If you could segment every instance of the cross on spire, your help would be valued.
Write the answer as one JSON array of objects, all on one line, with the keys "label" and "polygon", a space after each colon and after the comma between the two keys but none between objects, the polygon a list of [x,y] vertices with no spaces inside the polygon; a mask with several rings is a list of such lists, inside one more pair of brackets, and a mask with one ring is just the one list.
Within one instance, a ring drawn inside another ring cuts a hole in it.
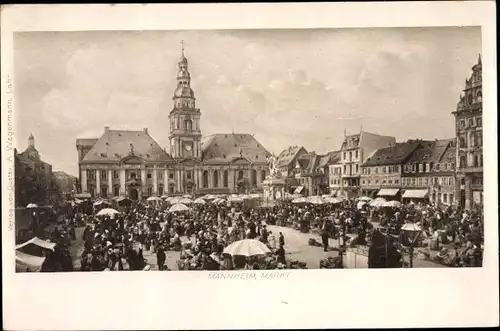
[{"label": "cross on spire", "polygon": [[181,40],[181,46],[182,52],[182,56],[184,56],[184,47],[185,43],[184,40]]}]

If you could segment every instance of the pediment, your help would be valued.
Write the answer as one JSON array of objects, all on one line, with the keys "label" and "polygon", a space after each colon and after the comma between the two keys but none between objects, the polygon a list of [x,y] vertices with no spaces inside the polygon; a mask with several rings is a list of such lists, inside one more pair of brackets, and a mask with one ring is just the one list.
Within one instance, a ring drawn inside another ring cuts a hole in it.
[{"label": "pediment", "polygon": [[231,163],[232,164],[251,164],[252,162],[248,159],[244,157],[238,157],[234,159],[233,159]]},{"label": "pediment", "polygon": [[185,159],[178,160],[178,164],[181,164],[185,166],[192,166],[196,165],[200,163],[197,159],[191,158],[183,158]]},{"label": "pediment", "polygon": [[128,156],[124,158],[119,162],[122,164],[143,164],[144,162],[145,161],[141,158],[137,156]]}]

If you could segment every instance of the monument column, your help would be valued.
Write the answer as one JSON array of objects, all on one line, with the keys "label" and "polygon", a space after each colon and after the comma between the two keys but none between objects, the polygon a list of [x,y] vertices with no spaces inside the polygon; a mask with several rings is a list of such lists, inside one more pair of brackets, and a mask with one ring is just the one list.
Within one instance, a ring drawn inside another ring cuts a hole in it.
[{"label": "monument column", "polygon": [[156,166],[153,170],[153,195],[156,196],[158,195],[158,184],[157,175],[157,171]]},{"label": "monument column", "polygon": [[169,174],[168,169],[165,169],[164,172],[164,194],[168,194],[168,186]]},{"label": "monument column", "polygon": [[82,169],[81,172],[81,183],[80,181],[81,191],[83,193],[87,193],[87,171],[86,169]]},{"label": "monument column", "polygon": [[96,171],[96,196],[100,196],[101,195],[100,180],[100,172],[101,170],[99,169],[94,170]]},{"label": "monument column", "polygon": [[144,194],[146,185],[146,170],[145,168],[141,168],[141,199]]},{"label": "monument column", "polygon": [[180,169],[176,169],[175,171],[176,181],[176,191],[179,192],[180,192]]},{"label": "monument column", "polygon": [[108,169],[108,196],[111,197],[113,196],[113,171],[112,169]]},{"label": "monument column", "polygon": [[208,186],[209,188],[213,188],[213,171],[214,170],[210,169],[208,171]]},{"label": "monument column", "polygon": [[120,194],[122,195],[126,195],[126,190],[125,186],[126,178],[126,174],[125,169],[120,169]]}]

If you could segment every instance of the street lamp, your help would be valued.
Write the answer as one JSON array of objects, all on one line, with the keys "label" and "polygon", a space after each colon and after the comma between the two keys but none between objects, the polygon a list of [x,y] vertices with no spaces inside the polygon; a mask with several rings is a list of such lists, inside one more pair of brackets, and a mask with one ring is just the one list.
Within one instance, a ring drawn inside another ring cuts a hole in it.
[{"label": "street lamp", "polygon": [[407,223],[402,226],[401,230],[403,235],[404,235],[403,242],[404,244],[406,241],[409,243],[410,253],[410,268],[414,267],[413,266],[413,255],[414,245],[417,241],[422,231],[421,227],[415,223]]}]

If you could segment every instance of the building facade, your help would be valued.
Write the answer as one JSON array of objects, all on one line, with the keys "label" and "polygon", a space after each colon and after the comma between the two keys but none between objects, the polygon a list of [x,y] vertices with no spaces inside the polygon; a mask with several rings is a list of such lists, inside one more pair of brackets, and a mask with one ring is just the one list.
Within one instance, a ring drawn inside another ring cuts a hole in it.
[{"label": "building facade", "polygon": [[436,205],[445,204],[453,204],[455,197],[455,158],[454,156],[456,152],[454,139],[444,139],[446,140],[425,141],[414,151],[410,159],[403,165],[402,186],[404,192],[402,196],[403,200],[429,202]]},{"label": "building facade", "polygon": [[16,206],[25,206],[30,203],[36,203],[41,204],[50,203],[52,194],[54,190],[52,178],[52,165],[42,160],[38,151],[35,146],[35,138],[31,133],[28,139],[28,146],[24,152],[18,154],[17,150],[14,151],[15,167],[15,179],[16,201]]},{"label": "building facade", "polygon": [[269,153],[251,134],[221,133],[203,137],[200,125],[201,111],[196,106],[196,99],[192,90],[188,62],[183,51],[177,66],[177,86],[173,98],[173,107],[168,116],[170,131],[170,154],[152,138],[147,129],[137,131],[121,130],[112,130],[106,126],[101,138],[77,139],[76,144],[79,160],[79,181],[82,193],[89,193],[93,196],[109,197],[122,195],[135,199],[152,196],[183,194],[228,193],[246,193],[262,189],[262,183],[269,173],[268,162]]},{"label": "building facade", "polygon": [[420,141],[416,140],[411,140],[401,143],[396,143],[395,146],[378,149],[369,156],[362,165],[361,184],[361,195],[374,198],[378,196],[383,197],[389,200],[399,200],[401,196],[403,165],[411,156],[414,151],[418,148]]},{"label": "building facade", "polygon": [[341,196],[342,195],[350,198],[359,196],[361,192],[361,186],[360,182],[361,172],[361,166],[366,160],[368,156],[378,149],[393,146],[397,143],[394,137],[386,136],[366,132],[362,132],[352,135],[345,135],[340,151],[341,158],[340,159],[342,182]]},{"label": "building facade", "polygon": [[478,62],[472,68],[472,74],[465,82],[464,95],[461,95],[456,110],[452,113],[455,117],[456,141],[457,185],[455,195],[456,202],[467,209],[469,209],[475,204],[483,204],[483,151],[482,120],[482,67],[481,58],[479,55]]},{"label": "building facade", "polygon": [[334,151],[330,153],[330,161],[328,165],[329,170],[328,175],[330,194],[335,197],[340,191],[342,187],[342,178],[341,174],[342,166],[340,163],[340,155],[341,157],[340,151]]},{"label": "building facade", "polygon": [[280,175],[285,181],[285,188],[286,192],[291,193],[295,192],[300,193],[305,187],[305,183],[306,179],[301,177],[305,171],[304,160],[299,164],[298,160],[305,157],[310,153],[302,146],[291,146],[281,152],[277,157],[275,165]]}]

